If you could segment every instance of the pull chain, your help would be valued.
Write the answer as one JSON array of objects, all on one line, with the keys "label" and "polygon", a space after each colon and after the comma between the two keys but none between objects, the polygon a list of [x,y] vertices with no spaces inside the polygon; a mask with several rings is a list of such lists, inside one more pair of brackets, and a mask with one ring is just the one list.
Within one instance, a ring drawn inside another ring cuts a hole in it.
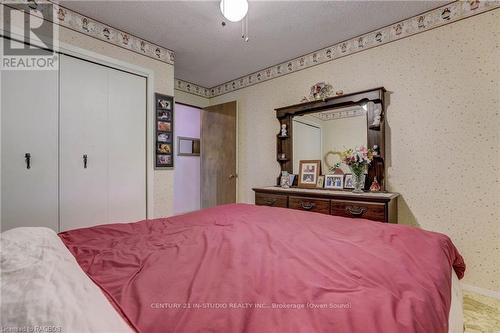
[{"label": "pull chain", "polygon": [[248,12],[247,14],[242,21],[242,39],[246,42],[250,41],[249,40],[248,23]]}]

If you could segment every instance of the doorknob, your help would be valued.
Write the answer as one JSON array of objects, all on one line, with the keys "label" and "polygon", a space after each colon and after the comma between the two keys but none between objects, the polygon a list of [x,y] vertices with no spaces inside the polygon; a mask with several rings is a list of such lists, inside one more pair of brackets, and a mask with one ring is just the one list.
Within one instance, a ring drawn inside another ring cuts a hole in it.
[{"label": "doorknob", "polygon": [[25,156],[26,168],[29,169],[31,168],[31,154],[29,153],[25,153]]},{"label": "doorknob", "polygon": [[235,174],[230,174],[228,178],[231,179],[235,178],[238,176]]}]

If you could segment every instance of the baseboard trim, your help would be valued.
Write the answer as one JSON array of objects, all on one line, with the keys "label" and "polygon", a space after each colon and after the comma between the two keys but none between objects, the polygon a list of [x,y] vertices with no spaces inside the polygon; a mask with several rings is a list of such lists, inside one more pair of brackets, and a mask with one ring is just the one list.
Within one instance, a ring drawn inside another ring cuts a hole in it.
[{"label": "baseboard trim", "polygon": [[462,283],[462,288],[467,291],[476,293],[481,295],[498,299],[500,299],[500,292],[486,289],[471,285]]}]

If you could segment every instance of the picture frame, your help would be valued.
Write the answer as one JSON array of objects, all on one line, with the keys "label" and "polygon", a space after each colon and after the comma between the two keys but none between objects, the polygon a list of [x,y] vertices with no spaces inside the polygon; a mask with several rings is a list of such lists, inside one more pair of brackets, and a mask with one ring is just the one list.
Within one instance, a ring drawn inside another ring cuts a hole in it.
[{"label": "picture frame", "polygon": [[289,173],[286,171],[282,171],[281,173],[280,186],[283,188],[289,188],[291,186],[290,181]]},{"label": "picture frame", "polygon": [[316,188],[318,180],[320,174],[321,160],[300,160],[299,165],[299,172],[298,187],[303,188]]},{"label": "picture frame", "polygon": [[157,114],[158,120],[167,121],[172,121],[172,112],[168,110],[157,110]]},{"label": "picture frame", "polygon": [[353,175],[350,173],[346,173],[344,176],[344,189],[354,189],[353,180]]},{"label": "picture frame", "polygon": [[169,143],[157,143],[157,152],[161,154],[171,154],[172,152],[172,145]]},{"label": "picture frame", "polygon": [[171,165],[173,162],[172,154],[158,154],[157,157],[157,162],[156,164],[161,166],[163,165],[168,166],[166,165]]},{"label": "picture frame", "polygon": [[321,190],[324,186],[325,176],[322,175],[318,176],[318,177],[316,185],[316,188],[321,188]]},{"label": "picture frame", "polygon": [[171,132],[172,130],[172,124],[171,122],[163,121],[158,121],[157,124],[157,128],[159,132]]},{"label": "picture frame", "polygon": [[155,93],[155,133],[156,143],[154,148],[155,150],[155,169],[169,169],[174,167],[174,144],[173,140],[174,134],[174,100],[172,96]]},{"label": "picture frame", "polygon": [[325,189],[343,189],[344,187],[344,175],[338,174],[331,174],[325,176]]},{"label": "picture frame", "polygon": [[199,138],[185,137],[178,136],[177,139],[177,156],[200,156],[200,147],[201,147]]},{"label": "picture frame", "polygon": [[172,134],[170,133],[159,133],[157,136],[157,142],[160,143],[171,143],[172,141]]},{"label": "picture frame", "polygon": [[172,110],[173,108],[173,100],[171,96],[163,95],[156,93],[156,109],[159,110]]}]

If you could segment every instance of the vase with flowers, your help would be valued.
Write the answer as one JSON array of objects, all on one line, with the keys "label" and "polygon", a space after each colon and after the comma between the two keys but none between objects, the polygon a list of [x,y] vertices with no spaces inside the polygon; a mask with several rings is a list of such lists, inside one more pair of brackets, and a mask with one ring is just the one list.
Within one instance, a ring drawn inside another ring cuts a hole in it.
[{"label": "vase with flowers", "polygon": [[349,167],[352,173],[353,177],[353,184],[354,188],[353,193],[363,193],[363,190],[365,182],[365,173],[367,170],[367,168],[373,159],[373,150],[369,149],[365,146],[361,146],[354,149],[349,149],[341,153],[342,161],[345,164]]}]

